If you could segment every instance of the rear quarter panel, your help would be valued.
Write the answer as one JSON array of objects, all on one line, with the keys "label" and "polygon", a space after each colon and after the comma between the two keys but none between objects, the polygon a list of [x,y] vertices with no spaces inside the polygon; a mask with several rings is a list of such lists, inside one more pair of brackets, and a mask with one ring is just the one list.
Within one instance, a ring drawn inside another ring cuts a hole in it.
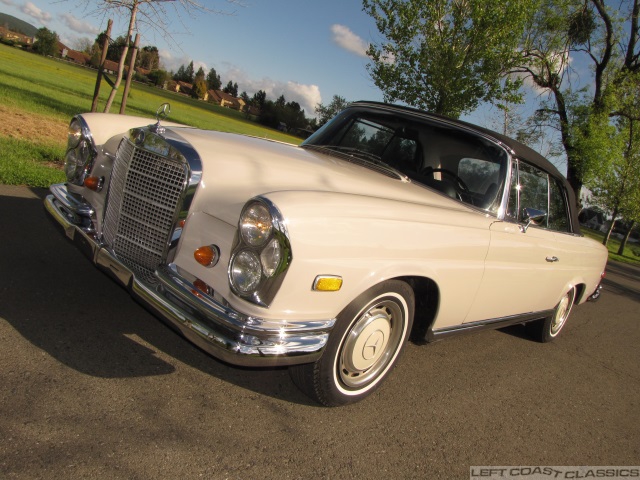
[{"label": "rear quarter panel", "polygon": [[608,256],[608,249],[595,240],[581,236],[567,234],[555,233],[557,243],[560,261],[558,267],[565,272],[568,280],[565,291],[570,287],[581,284],[585,285],[581,296],[577,299],[577,303],[584,303],[589,295],[591,295],[601,281],[601,276],[605,269]]}]

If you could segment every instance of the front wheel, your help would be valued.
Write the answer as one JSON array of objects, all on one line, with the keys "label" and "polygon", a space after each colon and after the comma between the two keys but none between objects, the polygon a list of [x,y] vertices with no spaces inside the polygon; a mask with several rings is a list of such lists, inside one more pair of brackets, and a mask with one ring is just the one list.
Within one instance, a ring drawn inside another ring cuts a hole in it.
[{"label": "front wheel", "polygon": [[373,287],[359,296],[340,313],[321,358],[313,364],[298,365],[289,369],[293,381],[302,391],[321,404],[328,406],[337,406],[359,401],[373,392],[382,382],[394,366],[407,341],[413,321],[415,301],[413,291],[404,281],[390,280]]},{"label": "front wheel", "polygon": [[527,326],[532,337],[543,343],[550,342],[556,338],[565,324],[569,316],[575,301],[576,291],[573,286],[564,296],[555,308],[553,314],[546,318],[530,323]]}]

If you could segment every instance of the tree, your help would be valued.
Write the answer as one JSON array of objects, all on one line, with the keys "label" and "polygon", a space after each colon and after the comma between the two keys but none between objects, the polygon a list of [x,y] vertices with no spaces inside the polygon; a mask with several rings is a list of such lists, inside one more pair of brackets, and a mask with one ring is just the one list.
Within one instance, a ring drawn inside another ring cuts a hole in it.
[{"label": "tree", "polygon": [[191,61],[188,66],[184,69],[184,74],[183,81],[187,82],[188,83],[193,83],[195,78],[194,73],[194,68],[193,61]]},{"label": "tree", "polygon": [[[540,123],[553,126],[558,132],[563,151],[567,160],[567,178],[578,200],[583,185],[595,182],[613,160],[610,152],[615,150],[616,135],[610,130],[618,127],[610,120],[616,116],[616,98],[619,93],[618,86],[623,84],[629,76],[637,73],[640,68],[638,17],[640,6],[638,0],[624,0],[617,9],[609,8],[604,0],[540,0],[536,8],[536,14],[527,30],[522,44],[520,65],[512,72],[526,75],[536,86],[550,93],[550,101],[544,102],[538,112]],[[585,68],[578,73],[571,68],[570,60],[577,58],[591,63],[591,73],[587,74]]]},{"label": "tree", "polygon": [[185,81],[185,69],[184,65],[181,65],[178,69],[176,73],[173,75],[173,79],[176,81]]},{"label": "tree", "polygon": [[91,55],[93,54],[93,49],[94,43],[88,37],[82,37],[74,41],[74,50]]},{"label": "tree", "polygon": [[201,66],[196,74],[191,92],[192,97],[199,99],[204,99],[207,94],[207,84],[205,80],[205,75],[204,71]]},{"label": "tree", "polygon": [[334,95],[331,102],[325,106],[320,103],[317,104],[315,108],[315,112],[318,116],[318,125],[322,126],[337,114],[348,106],[350,102],[349,102],[344,98],[338,95]]},{"label": "tree", "polygon": [[152,71],[148,74],[148,78],[152,81],[154,85],[158,86],[158,85],[162,86],[165,82],[171,78],[171,75],[164,70],[158,69]]},{"label": "tree", "polygon": [[289,129],[293,131],[297,129],[301,129],[305,127],[307,123],[305,116],[305,112],[297,102],[291,101],[292,102],[287,102],[281,114],[281,121],[285,123]]},{"label": "tree", "polygon": [[145,46],[140,50],[138,54],[137,61],[138,66],[144,69],[151,71],[158,70],[160,66],[159,52],[156,46]]},{"label": "tree", "polygon": [[259,91],[255,93],[252,99],[252,104],[258,108],[260,110],[262,110],[265,104],[266,100],[266,92],[262,90],[259,90]]},{"label": "tree", "polygon": [[234,83],[230,80],[224,88],[223,91],[235,97],[237,97],[238,93],[238,84]]},{"label": "tree", "polygon": [[[125,50],[128,52],[125,55],[128,57],[129,51],[131,44],[124,36],[118,36],[115,40],[111,41],[107,53],[107,59],[117,63],[121,58]],[[128,63],[129,58],[126,58]]]},{"label": "tree", "polygon": [[[97,9],[92,12],[99,15],[104,15],[113,10],[118,14],[126,12],[130,18],[125,38],[131,39],[135,30],[139,30],[140,23],[158,32],[171,43],[175,44],[170,32],[169,21],[175,19],[182,20],[180,13],[183,9],[191,18],[200,13],[221,13],[203,5],[196,0],[172,0],[168,2],[161,0],[99,0]],[[128,51],[128,43],[123,51],[118,64],[118,71],[116,80],[113,84],[111,92],[105,106],[105,112],[109,112],[117,90],[121,82],[124,70],[124,66]],[[87,5],[91,4],[91,0],[85,0]],[[227,0],[231,3],[236,3],[232,0]],[[171,14],[167,9],[171,8]]]},{"label": "tree", "polygon": [[[615,123],[608,128],[612,138],[607,145],[608,149],[606,153],[611,158],[609,168],[601,172],[592,183],[592,189],[596,202],[611,212],[612,222],[603,242],[606,246],[619,215],[631,224],[627,236],[620,246],[619,254],[622,255],[627,239],[636,222],[640,220],[640,99],[637,94],[640,83],[640,74],[626,75],[624,81],[616,82],[616,92],[605,102],[610,108],[614,107],[610,102],[615,99]],[[609,87],[610,94],[613,87]]]},{"label": "tree", "polygon": [[191,95],[195,98],[200,99],[204,99],[207,94],[207,86],[204,78],[200,79],[197,78],[191,91]]},{"label": "tree", "polygon": [[44,27],[38,29],[35,38],[34,49],[41,55],[59,57],[58,46],[59,39],[56,33]]},{"label": "tree", "polygon": [[371,44],[367,52],[372,62],[367,67],[374,82],[382,91],[386,101],[399,101],[437,113],[456,118],[475,109],[482,102],[494,102],[506,99],[518,100],[517,90],[520,84],[519,79],[511,80],[504,76],[518,57],[517,48],[527,21],[531,16],[536,3],[527,0],[516,0],[508,2],[497,2],[492,0],[363,0],[364,11],[371,16],[384,40],[379,45]]},{"label": "tree", "polygon": [[213,68],[211,68],[208,73],[206,77],[206,81],[207,83],[208,89],[215,90],[220,90],[221,84],[221,79],[219,74],[217,74],[216,70]]}]

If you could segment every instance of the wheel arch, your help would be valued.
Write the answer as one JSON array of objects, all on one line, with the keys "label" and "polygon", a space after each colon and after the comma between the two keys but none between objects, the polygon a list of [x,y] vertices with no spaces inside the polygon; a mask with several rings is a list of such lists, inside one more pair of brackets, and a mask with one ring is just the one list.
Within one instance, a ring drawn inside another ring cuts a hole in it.
[{"label": "wheel arch", "polygon": [[590,294],[586,292],[586,284],[584,283],[578,283],[574,285],[576,292],[576,293],[574,301],[574,305],[577,305],[586,301],[586,296]]},{"label": "wheel arch", "polygon": [[428,333],[436,319],[440,303],[440,290],[436,282],[432,278],[421,276],[403,276],[395,278],[408,284],[412,289],[414,293],[415,303],[414,318],[412,331],[410,335],[411,340],[418,343],[424,343]]}]

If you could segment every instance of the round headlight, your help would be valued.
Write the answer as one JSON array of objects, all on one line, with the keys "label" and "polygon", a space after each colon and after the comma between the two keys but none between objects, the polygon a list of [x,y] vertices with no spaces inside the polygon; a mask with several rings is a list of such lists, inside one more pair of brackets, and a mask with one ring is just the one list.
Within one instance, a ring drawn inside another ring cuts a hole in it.
[{"label": "round headlight", "polygon": [[68,181],[72,182],[80,180],[81,175],[91,160],[91,149],[87,140],[86,139],[82,139],[75,147],[68,150],[65,159],[65,171]]},{"label": "round headlight", "polygon": [[77,120],[73,120],[69,125],[68,134],[68,149],[74,148],[78,145],[81,139],[82,135],[82,129],[81,124]]},{"label": "round headlight", "polygon": [[280,244],[277,239],[274,238],[264,249],[261,254],[260,257],[264,274],[268,277],[272,277],[275,273],[279,265],[282,256],[282,252]]},{"label": "round headlight", "polygon": [[64,170],[68,181],[72,182],[76,178],[78,169],[79,168],[77,155],[75,150],[72,149],[67,152],[65,159],[65,163]]},{"label": "round headlight", "polygon": [[254,247],[260,246],[265,244],[270,236],[273,228],[273,223],[271,215],[267,207],[261,203],[255,202],[250,205],[244,210],[240,219],[240,232],[245,243]]},{"label": "round headlight", "polygon": [[256,254],[248,250],[243,250],[233,257],[230,267],[230,278],[233,285],[238,291],[245,294],[253,292],[259,285],[261,278],[261,263]]}]

